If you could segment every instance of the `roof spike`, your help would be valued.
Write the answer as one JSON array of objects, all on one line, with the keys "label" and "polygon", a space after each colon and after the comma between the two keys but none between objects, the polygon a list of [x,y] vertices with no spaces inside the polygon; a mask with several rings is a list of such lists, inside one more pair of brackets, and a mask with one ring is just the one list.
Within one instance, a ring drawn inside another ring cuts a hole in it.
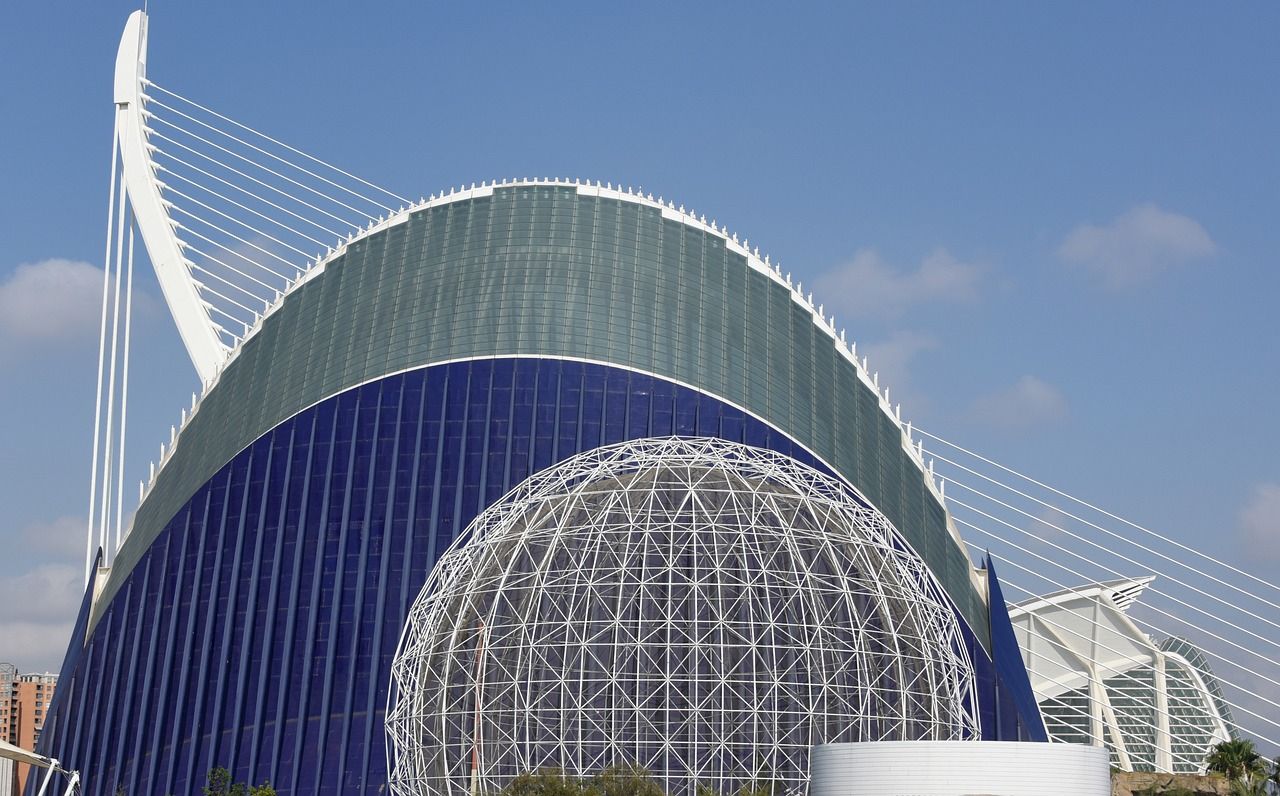
[{"label": "roof spike", "polygon": [[901,424],[901,407],[900,403],[895,404],[895,419]]}]

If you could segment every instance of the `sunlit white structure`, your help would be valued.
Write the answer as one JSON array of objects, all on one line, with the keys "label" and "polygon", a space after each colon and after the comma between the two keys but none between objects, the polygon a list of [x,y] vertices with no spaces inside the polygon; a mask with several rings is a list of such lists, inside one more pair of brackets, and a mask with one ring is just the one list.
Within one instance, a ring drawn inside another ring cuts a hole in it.
[{"label": "sunlit white structure", "polygon": [[583,776],[620,761],[639,763],[660,778],[669,793],[692,793],[700,783],[726,794],[754,780],[777,780],[804,789],[811,744],[831,741],[977,738],[974,679],[957,623],[936,582],[883,516],[835,480],[778,454],[716,439],[643,439],[582,454],[532,477],[476,519],[465,538],[443,556],[411,612],[393,670],[394,688],[386,726],[395,749],[391,788],[402,795],[488,793],[522,772],[550,765]]},{"label": "sunlit white structure", "polygon": [[1086,745],[1003,742],[967,743],[963,742],[925,741],[921,742],[877,742],[825,744],[813,750],[810,796],[885,796],[889,794],[909,794],[913,796],[972,796],[976,794],[998,794],[1002,796],[1044,796],[1048,794],[1076,796],[1111,796],[1112,786],[1106,750]]},{"label": "sunlit white structure", "polygon": [[1203,773],[1206,756],[1214,744],[1231,738],[1231,719],[1217,684],[1198,650],[1178,638],[1158,645],[1131,620],[1127,612],[1154,578],[1148,577],[1067,590],[1016,605],[1009,611],[1048,730],[1055,740],[1074,743],[1101,743],[1111,749],[1113,764],[1125,770]]}]

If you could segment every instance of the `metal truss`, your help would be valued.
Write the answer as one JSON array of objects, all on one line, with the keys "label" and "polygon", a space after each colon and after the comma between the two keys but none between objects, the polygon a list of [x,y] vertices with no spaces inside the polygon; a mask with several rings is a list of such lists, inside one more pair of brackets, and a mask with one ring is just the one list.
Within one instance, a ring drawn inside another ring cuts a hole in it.
[{"label": "metal truss", "polygon": [[700,784],[725,794],[748,782],[771,780],[796,793],[807,790],[810,746],[835,741],[976,738],[975,679],[955,614],[923,561],[907,548],[887,518],[838,481],[782,455],[712,438],[645,439],[596,449],[533,476],[479,516],[439,562],[410,613],[392,671],[392,689],[386,723],[394,764],[389,783],[396,794],[456,794],[497,790],[519,772],[550,766],[584,776],[616,763],[637,763],[652,772],[670,793],[693,793]]}]

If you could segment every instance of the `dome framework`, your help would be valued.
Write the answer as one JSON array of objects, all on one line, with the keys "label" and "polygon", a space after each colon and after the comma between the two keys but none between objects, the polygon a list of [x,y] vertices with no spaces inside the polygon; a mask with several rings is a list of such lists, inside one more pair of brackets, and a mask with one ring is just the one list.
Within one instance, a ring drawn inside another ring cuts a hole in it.
[{"label": "dome framework", "polygon": [[451,794],[497,790],[518,773],[550,765],[581,776],[621,763],[647,767],[671,793],[692,793],[699,784],[725,793],[752,781],[772,780],[796,791],[807,787],[809,748],[821,742],[914,739],[951,740],[978,737],[974,678],[954,611],[922,561],[905,545],[887,519],[838,481],[780,454],[708,438],[642,439],[589,451],[533,476],[483,513],[441,559],[411,611],[394,665],[387,729],[394,761],[390,785],[399,794]]}]

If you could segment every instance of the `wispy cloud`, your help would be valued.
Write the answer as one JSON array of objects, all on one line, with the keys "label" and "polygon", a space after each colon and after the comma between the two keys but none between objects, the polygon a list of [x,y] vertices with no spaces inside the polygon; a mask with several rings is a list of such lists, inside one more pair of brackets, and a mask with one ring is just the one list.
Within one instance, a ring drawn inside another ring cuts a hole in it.
[{"label": "wispy cloud", "polygon": [[50,553],[73,561],[82,558],[85,554],[87,519],[82,516],[63,516],[51,521],[32,524],[22,531],[21,536],[28,549]]},{"label": "wispy cloud", "polygon": [[1057,388],[1034,376],[1026,375],[1011,386],[981,397],[974,402],[968,413],[971,419],[984,425],[1007,430],[1023,429],[1053,423],[1066,416],[1068,409],[1067,400]]},{"label": "wispy cloud", "polygon": [[48,554],[44,559],[27,565],[14,567],[10,574],[0,575],[0,604],[13,608],[0,618],[0,657],[11,661],[24,670],[57,670],[67,648],[73,623],[84,594],[83,548],[85,535],[85,519],[75,517],[62,517],[50,522],[35,523],[16,532],[12,539],[27,552]]},{"label": "wispy cloud", "polygon": [[0,604],[16,609],[12,615],[29,622],[46,621],[65,622],[74,619],[84,588],[84,573],[82,567],[61,563],[41,563],[20,574],[0,577]]},{"label": "wispy cloud", "polygon": [[939,343],[936,338],[924,332],[902,330],[893,332],[887,339],[862,346],[866,353],[870,369],[879,374],[880,385],[889,387],[906,408],[918,412],[924,409],[925,399],[914,394],[911,388],[910,368],[916,357],[922,353],[938,348]]},{"label": "wispy cloud", "polygon": [[972,301],[977,298],[982,272],[978,266],[959,261],[943,248],[937,248],[925,257],[915,267],[900,268],[889,264],[874,249],[860,249],[851,261],[820,274],[815,283],[815,295],[853,320],[866,317],[889,318],[900,316],[913,306],[928,303]]},{"label": "wispy cloud", "polygon": [[1218,248],[1202,225],[1190,217],[1165,210],[1150,202],[1132,208],[1105,225],[1082,224],[1070,232],[1059,246],[1058,255],[1064,262],[1089,269],[1099,275],[1108,288],[1121,289],[1145,283],[1170,268],[1212,257]]},{"label": "wispy cloud", "polygon": [[0,337],[18,343],[73,340],[94,335],[98,329],[102,302],[103,271],[86,262],[62,259],[49,259],[34,263],[19,265],[0,285]]},{"label": "wispy cloud", "polygon": [[1280,484],[1264,483],[1255,487],[1248,501],[1239,513],[1239,524],[1245,555],[1251,560],[1280,561]]}]

